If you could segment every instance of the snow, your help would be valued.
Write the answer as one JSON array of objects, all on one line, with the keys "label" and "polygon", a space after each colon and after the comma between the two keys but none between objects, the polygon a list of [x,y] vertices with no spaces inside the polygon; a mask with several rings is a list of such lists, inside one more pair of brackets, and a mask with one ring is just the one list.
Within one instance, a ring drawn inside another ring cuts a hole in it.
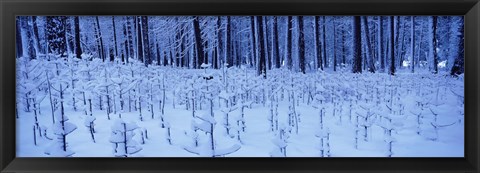
[{"label": "snow", "polygon": [[63,126],[61,123],[55,123],[53,129],[54,127],[53,131],[54,129],[53,133],[57,135],[65,135],[69,134],[75,130],[77,128],[76,125],[73,124],[68,122],[64,122]]},{"label": "snow", "polygon": [[94,122],[96,119],[95,117],[91,116],[86,116],[84,123],[85,126],[90,126],[90,124]]},{"label": "snow", "polygon": [[208,64],[202,63],[201,66],[201,68],[208,68],[212,65],[210,64]]},{"label": "snow", "polygon": [[217,149],[215,151],[215,155],[220,156],[226,155],[232,153],[236,152],[237,151],[241,148],[241,146],[237,144],[236,144],[232,145],[233,146],[227,148]]},{"label": "snow", "polygon": [[439,62],[437,66],[439,67],[437,68],[445,68],[447,63],[447,60],[446,60]]},{"label": "snow", "polygon": [[[284,69],[267,71],[267,79],[255,76],[255,70],[247,68],[229,68],[227,81],[223,81],[223,70],[207,69],[194,70],[165,67],[126,65],[99,62],[78,61],[76,91],[71,88],[66,72],[58,76],[53,74],[55,64],[39,61],[26,64],[40,63],[40,71],[49,72],[53,88],[59,89],[59,83],[64,84],[65,98],[60,101],[58,91],[52,91],[52,97],[56,100],[55,121],[53,125],[49,96],[43,74],[36,80],[18,77],[19,83],[29,88],[17,94],[19,117],[17,121],[17,157],[113,157],[117,156],[144,157],[284,157],[279,148],[286,147],[286,157],[320,157],[320,150],[329,151],[331,157],[387,157],[389,153],[387,143],[392,142],[392,157],[464,157],[464,84],[463,77],[453,78],[443,73],[435,74],[419,72],[412,74],[400,71],[393,77],[383,73],[354,74],[341,72],[323,72],[302,74],[292,73]],[[43,130],[48,127],[47,136],[37,136],[37,145],[34,145],[32,127],[35,123],[34,110],[27,111],[24,91],[31,91],[31,98],[47,97],[38,100],[38,121]],[[107,101],[105,85],[111,85],[110,92],[111,119],[107,119]],[[63,151],[55,135],[67,134],[67,151]],[[289,123],[289,114],[298,114],[298,133]],[[60,102],[64,100],[65,122],[63,127],[60,122]],[[92,117],[88,112],[89,104],[84,105],[82,91],[87,99],[92,99]],[[92,121],[95,125],[95,144],[91,139],[89,126]],[[162,102],[162,85],[163,75],[165,79],[166,101]],[[214,151],[211,150],[210,124],[213,124]],[[120,107],[119,84],[122,84],[123,111]],[[143,121],[139,118],[138,96],[140,96]],[[124,140],[123,131],[127,136],[127,153],[122,149]],[[192,98],[196,100],[195,118],[192,115]],[[72,92],[75,92],[77,111],[73,109]],[[272,131],[270,123],[276,120],[279,126]],[[323,111],[323,130],[320,125],[320,110]],[[142,145],[142,134],[148,131],[148,137]],[[214,77],[206,83],[202,74]],[[149,79],[144,74],[149,71],[155,76]],[[366,140],[364,140],[364,125],[368,127]],[[385,129],[392,129],[391,137],[385,134]],[[209,97],[213,103],[213,115],[211,115]],[[144,73],[135,72],[131,77],[131,67]],[[60,71],[70,71],[66,63]],[[320,145],[321,138],[331,146]],[[226,126],[226,112],[229,116],[229,126]],[[357,131],[358,149],[354,146]],[[148,96],[152,84],[152,101]],[[161,117],[163,117],[165,128],[161,127]],[[91,73],[91,79],[87,79],[87,70]],[[284,133],[281,140],[279,135],[282,128]],[[417,115],[420,115],[420,124],[417,124]],[[164,103],[164,116],[160,111]],[[119,150],[114,152],[115,142]],[[279,114],[272,118],[271,112]],[[102,100],[102,109],[100,109],[100,96]],[[150,104],[154,114],[152,119]],[[228,109],[225,100],[229,100]],[[169,128],[171,137],[167,137]]]}]

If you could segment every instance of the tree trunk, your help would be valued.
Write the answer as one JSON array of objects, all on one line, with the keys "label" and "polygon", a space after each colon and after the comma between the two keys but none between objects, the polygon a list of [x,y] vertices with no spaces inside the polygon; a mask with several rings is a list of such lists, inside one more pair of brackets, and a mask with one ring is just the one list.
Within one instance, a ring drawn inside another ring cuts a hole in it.
[{"label": "tree trunk", "polygon": [[[323,65],[325,68],[328,67],[327,58],[326,51],[327,53],[326,46],[326,18],[327,17],[323,16],[323,40],[322,44],[323,48],[322,54],[323,52],[323,63],[324,63]],[[360,38],[360,35],[359,36]]]},{"label": "tree trunk", "polygon": [[127,16],[126,19],[127,20],[126,23],[128,39],[128,50],[127,61],[128,63],[128,59],[134,57],[136,55],[133,42],[133,39],[132,26],[130,17]]},{"label": "tree trunk", "polygon": [[155,44],[156,56],[157,65],[160,66],[162,62],[162,55],[160,49],[160,48],[157,37],[155,35],[154,40]]},{"label": "tree trunk", "polygon": [[117,39],[116,34],[117,36],[116,31],[115,18],[116,17],[112,16],[112,23],[113,31],[114,43],[115,57],[118,57],[118,50]]},{"label": "tree trunk", "polygon": [[31,59],[35,59],[36,57],[36,53],[34,41],[33,30],[28,23],[29,19],[29,17],[27,16],[22,16],[21,18],[20,16],[21,22],[21,27],[22,27],[21,31],[22,37],[24,40],[22,45],[23,45],[22,51],[23,49],[23,52],[24,50],[23,55],[28,57]]},{"label": "tree trunk", "polygon": [[303,16],[299,16],[298,18],[299,30],[299,66],[302,73],[305,74],[305,40],[304,31]]},{"label": "tree trunk", "polygon": [[364,58],[367,58],[368,62],[368,71],[373,73],[375,72],[375,68],[373,59],[374,55],[372,51],[372,47],[370,41],[371,41],[369,35],[370,35],[368,25],[367,18],[366,16],[362,16],[363,20],[363,25],[365,36],[366,47],[365,48],[367,56]]},{"label": "tree trunk", "polygon": [[266,62],[266,69],[268,69],[270,70],[272,66],[271,59],[273,59],[271,43],[269,43],[268,38],[270,34],[269,30],[268,19],[267,17],[264,17],[263,21],[264,29],[263,27],[264,33],[264,42],[265,46]]},{"label": "tree trunk", "polygon": [[315,34],[315,46],[317,58],[317,70],[319,67],[322,71],[323,70],[322,55],[322,51],[320,39],[321,35],[320,34],[320,27],[319,29],[320,18],[319,16],[315,16],[314,26]]},{"label": "tree trunk", "polygon": [[80,17],[76,16],[74,18],[74,22],[75,38],[75,53],[77,58],[80,59],[81,59],[82,49],[81,50],[80,35],[80,31],[79,18]]},{"label": "tree trunk", "polygon": [[143,43],[142,41],[143,46],[143,50],[144,54],[143,53],[144,61],[146,62],[144,62],[146,66],[151,64],[152,60],[150,50],[148,25],[148,16],[143,16],[141,17],[142,21],[142,37]]},{"label": "tree trunk", "polygon": [[432,21],[433,29],[432,27],[433,32],[432,30],[433,37],[432,35],[433,49],[433,73],[436,74],[438,73],[438,69],[437,64],[438,66],[438,62],[437,41],[436,37],[437,25],[437,16],[432,16],[433,20]]},{"label": "tree trunk", "polygon": [[231,23],[230,25],[231,21],[230,16],[227,16],[226,27],[226,31],[225,35],[226,39],[225,44],[226,49],[225,50],[225,61],[228,65],[226,66],[229,67],[233,66],[232,53],[231,53],[232,48],[231,39],[232,41]]},{"label": "tree trunk", "polygon": [[362,55],[361,36],[360,16],[354,16],[353,25],[353,41],[354,46],[353,55],[353,67],[352,72],[355,73],[361,73],[362,71],[362,61],[361,57]]},{"label": "tree trunk", "polygon": [[382,16],[379,16],[379,24],[378,35],[379,33],[378,40],[378,56],[380,60],[380,68],[382,72],[384,72],[385,66],[385,58],[383,52],[383,43],[384,45],[383,38],[383,21]]},{"label": "tree trunk", "polygon": [[137,36],[137,56],[139,61],[144,62],[144,54],[142,40],[143,33],[142,35],[142,28],[144,28],[140,25],[142,25],[140,18],[142,17],[138,16],[135,16],[135,21]]},{"label": "tree trunk", "polygon": [[346,26],[342,25],[342,64],[345,65],[346,65],[346,53],[345,38],[346,36],[345,31],[345,27]]},{"label": "tree trunk", "polygon": [[36,54],[40,54],[38,53],[44,54],[45,52],[42,47],[40,43],[40,41],[38,29],[37,20],[37,16],[31,16],[32,21],[33,25],[33,32],[35,40],[36,50],[37,50]]},{"label": "tree trunk", "polygon": [[333,67],[335,72],[337,68],[336,69],[337,65],[337,54],[336,49],[337,51],[336,46],[337,48],[336,39],[336,34],[337,30],[336,29],[335,18],[333,18],[333,42],[334,40],[333,47]]},{"label": "tree trunk", "polygon": [[414,16],[411,16],[411,44],[410,42],[411,46],[410,58],[411,68],[411,72],[414,73],[414,67],[415,63],[414,61],[415,57],[414,59],[415,53],[414,55],[415,49],[415,21]]},{"label": "tree trunk", "polygon": [[288,16],[287,19],[287,34],[286,47],[287,51],[286,56],[287,65],[288,69],[292,69],[292,52],[293,46],[291,41],[292,39],[292,16]]},{"label": "tree trunk", "polygon": [[97,37],[98,35],[97,39],[99,40],[100,56],[100,58],[104,61],[105,61],[105,57],[103,40],[101,33],[100,27],[99,20],[98,16],[96,16],[96,25]]},{"label": "tree trunk", "polygon": [[257,42],[256,41],[255,27],[254,16],[251,16],[250,19],[251,36],[252,37],[251,40],[252,55],[252,59],[254,63],[250,64],[252,65],[257,65],[255,64],[254,64],[257,56],[256,47]]},{"label": "tree trunk", "polygon": [[257,18],[258,29],[258,33],[259,37],[258,38],[260,42],[259,45],[259,50],[258,50],[260,54],[259,59],[257,73],[257,75],[263,75],[263,78],[266,78],[266,64],[265,43],[266,42],[262,43],[262,40],[264,40],[263,23],[263,17],[261,16],[256,16]]},{"label": "tree trunk", "polygon": [[460,31],[458,36],[459,38],[459,46],[457,51],[458,53],[455,59],[454,64],[451,70],[451,75],[458,75],[464,73],[464,23],[463,20],[460,24],[460,26],[458,26]]},{"label": "tree trunk", "polygon": [[71,18],[73,17],[68,16],[70,17],[65,18],[66,30],[66,36],[67,44],[68,54],[73,54],[74,50],[74,39],[72,35],[74,35],[74,33],[72,33],[72,22]]},{"label": "tree trunk", "polygon": [[195,38],[195,44],[197,53],[197,57],[198,63],[197,62],[198,67],[196,68],[199,68],[204,61],[204,52],[202,42],[203,42],[201,38],[201,32],[199,23],[199,19],[198,16],[193,16],[194,20],[193,21],[194,32]]},{"label": "tree trunk", "polygon": [[21,18],[19,15],[17,18],[16,16],[16,52],[17,58],[22,57],[23,55],[23,48],[21,30],[21,26],[20,22]]},{"label": "tree trunk", "polygon": [[390,56],[390,68],[389,73],[390,75],[394,75],[395,73],[395,67],[394,46],[394,16],[390,16],[390,42],[389,46]]},{"label": "tree trunk", "polygon": [[[395,59],[396,61],[398,57],[399,59],[399,51],[401,51],[400,46],[399,40],[400,34],[400,16],[395,16],[396,20],[394,19],[395,24],[393,25],[395,25],[394,30],[395,37],[394,56],[396,57]],[[399,64],[401,64],[400,62]]]},{"label": "tree trunk", "polygon": [[217,18],[217,49],[216,47],[217,53],[216,58],[214,64],[213,64],[215,69],[217,69],[222,65],[220,64],[219,66],[219,59],[221,58],[222,52],[222,47],[223,47],[222,43],[222,39],[221,24],[221,18],[219,15]]},{"label": "tree trunk", "polygon": [[274,53],[275,57],[274,59],[275,63],[275,68],[280,68],[281,64],[280,63],[280,56],[278,38],[279,40],[278,33],[278,21],[277,16],[274,16],[273,31],[273,47],[275,54]]},{"label": "tree trunk", "polygon": [[400,54],[396,57],[400,58],[399,60],[399,64],[397,64],[401,67],[402,67],[404,59],[405,52],[404,50],[405,44],[406,28],[406,23],[404,20],[402,23],[402,27],[403,26],[401,31],[402,31],[401,33],[402,37],[400,47],[398,54]]},{"label": "tree trunk", "polygon": [[[130,48],[129,48],[130,46],[128,36],[129,38],[128,32],[129,32],[127,28],[127,24],[125,22],[123,25],[124,47],[124,52],[122,56],[122,62],[129,64],[128,63],[128,59],[130,55]],[[123,19],[128,21],[128,17],[126,17]]]}]

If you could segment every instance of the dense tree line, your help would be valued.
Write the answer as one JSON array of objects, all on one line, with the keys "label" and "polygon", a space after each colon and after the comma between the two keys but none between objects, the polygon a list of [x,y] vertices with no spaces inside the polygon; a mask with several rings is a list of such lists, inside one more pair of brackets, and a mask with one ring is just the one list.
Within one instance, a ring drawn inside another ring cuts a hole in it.
[{"label": "dense tree line", "polygon": [[342,68],[355,73],[370,72],[385,72],[394,75],[397,70],[408,68],[412,73],[417,69],[427,69],[433,73],[438,73],[440,63],[442,68],[454,75],[463,73],[464,50],[463,37],[463,17],[459,16],[313,16],[178,16],[174,17],[128,16],[19,16],[16,23],[17,57],[24,57],[49,59],[70,56],[81,58],[83,54],[106,61],[128,63],[132,60],[139,60],[147,66],[152,65],[172,66],[192,69],[201,68],[201,64],[211,64],[213,68],[218,68],[244,65],[257,70],[257,74],[267,77],[267,71],[276,68],[285,68],[304,73],[311,71],[331,69],[335,72]]}]

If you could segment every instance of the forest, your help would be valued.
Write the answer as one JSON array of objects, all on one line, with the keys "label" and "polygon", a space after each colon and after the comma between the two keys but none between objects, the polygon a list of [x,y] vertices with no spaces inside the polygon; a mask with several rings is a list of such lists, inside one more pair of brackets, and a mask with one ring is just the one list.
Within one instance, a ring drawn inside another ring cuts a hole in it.
[{"label": "forest", "polygon": [[16,22],[16,77],[17,156],[24,157],[239,157],[429,157],[463,157],[464,71],[464,16],[18,16]]}]

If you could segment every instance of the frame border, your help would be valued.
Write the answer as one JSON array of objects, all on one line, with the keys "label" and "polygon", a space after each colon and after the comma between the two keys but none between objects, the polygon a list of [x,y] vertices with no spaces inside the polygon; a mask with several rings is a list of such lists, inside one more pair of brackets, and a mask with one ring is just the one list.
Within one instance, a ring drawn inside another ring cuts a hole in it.
[{"label": "frame border", "polygon": [[[480,4],[478,0],[323,0],[221,0],[106,0],[0,0],[0,145],[0,172],[118,172],[301,172],[433,172],[478,172],[480,164],[479,126],[479,84],[480,32]],[[125,159],[107,158],[15,158],[15,118],[14,114],[15,84],[15,34],[15,19],[16,15],[465,15],[465,93],[469,93],[465,100],[465,158],[286,158],[133,158]]]}]

